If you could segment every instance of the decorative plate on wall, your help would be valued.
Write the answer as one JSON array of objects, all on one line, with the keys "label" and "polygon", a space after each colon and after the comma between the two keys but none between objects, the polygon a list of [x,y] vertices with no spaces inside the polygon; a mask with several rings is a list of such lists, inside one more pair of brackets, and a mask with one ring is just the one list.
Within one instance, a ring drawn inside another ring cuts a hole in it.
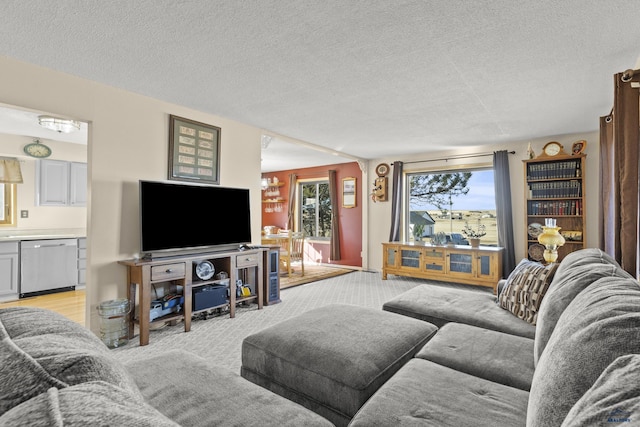
[{"label": "decorative plate on wall", "polygon": [[529,255],[532,260],[537,261],[539,262],[544,260],[544,252],[545,248],[543,245],[539,244],[534,244],[529,247],[528,252]]},{"label": "decorative plate on wall", "polygon": [[541,224],[537,223],[531,223],[528,227],[528,233],[531,238],[536,239],[543,233],[543,228]]}]

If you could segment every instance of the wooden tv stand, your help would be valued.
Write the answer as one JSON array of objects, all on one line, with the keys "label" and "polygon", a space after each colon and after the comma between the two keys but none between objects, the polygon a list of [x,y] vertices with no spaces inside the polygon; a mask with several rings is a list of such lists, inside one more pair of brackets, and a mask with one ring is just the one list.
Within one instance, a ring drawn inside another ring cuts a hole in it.
[{"label": "wooden tv stand", "polygon": [[[135,259],[119,261],[118,263],[127,267],[127,294],[131,307],[129,323],[129,338],[133,338],[135,322],[139,324],[140,346],[149,344],[149,328],[152,323],[170,322],[174,323],[183,319],[185,332],[190,331],[192,313],[192,292],[194,287],[221,283],[227,280],[216,279],[215,275],[209,280],[200,280],[194,272],[196,263],[206,260],[214,265],[216,274],[223,271],[228,272],[229,291],[229,299],[224,305],[229,305],[229,314],[231,318],[235,317],[236,304],[242,302],[256,302],[259,310],[263,308],[264,271],[263,266],[266,248],[255,248],[242,251],[215,252],[153,259]],[[168,282],[182,288],[184,298],[183,309],[179,312],[166,315],[150,321],[151,295],[153,285]],[[236,282],[239,278],[253,289],[251,296],[236,298]],[[136,294],[139,287],[139,298],[138,310],[136,310]],[[209,307],[208,310],[216,307]]]}]

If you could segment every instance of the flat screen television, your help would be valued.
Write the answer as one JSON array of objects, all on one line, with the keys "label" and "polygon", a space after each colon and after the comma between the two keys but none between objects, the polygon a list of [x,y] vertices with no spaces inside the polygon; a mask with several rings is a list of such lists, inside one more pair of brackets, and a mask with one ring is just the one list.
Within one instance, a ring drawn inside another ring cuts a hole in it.
[{"label": "flat screen television", "polygon": [[248,189],[233,188],[190,184],[181,184],[140,180],[139,185],[140,208],[141,251],[142,257],[153,258],[181,254],[236,249],[242,244],[249,244],[251,239],[250,200]]}]

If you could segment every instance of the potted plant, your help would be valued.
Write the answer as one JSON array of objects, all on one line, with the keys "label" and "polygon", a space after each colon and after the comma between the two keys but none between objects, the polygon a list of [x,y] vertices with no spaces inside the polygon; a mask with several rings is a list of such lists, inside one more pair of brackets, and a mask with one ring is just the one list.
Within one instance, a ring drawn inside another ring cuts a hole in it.
[{"label": "potted plant", "polygon": [[473,247],[478,247],[480,243],[480,238],[486,235],[486,229],[485,225],[478,222],[477,228],[475,229],[468,224],[468,222],[465,222],[465,225],[461,231],[469,241],[470,245]]},{"label": "potted plant", "polygon": [[422,237],[424,233],[424,228],[425,228],[424,224],[414,224],[413,228],[414,240],[417,241],[422,241]]}]

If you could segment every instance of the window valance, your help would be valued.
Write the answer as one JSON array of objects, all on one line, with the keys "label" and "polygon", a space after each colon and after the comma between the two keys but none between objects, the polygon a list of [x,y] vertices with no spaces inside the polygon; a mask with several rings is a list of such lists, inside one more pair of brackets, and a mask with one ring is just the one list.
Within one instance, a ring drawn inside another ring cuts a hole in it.
[{"label": "window valance", "polygon": [[11,184],[19,183],[23,183],[23,179],[19,160],[14,158],[10,158],[0,157],[0,183]]}]

